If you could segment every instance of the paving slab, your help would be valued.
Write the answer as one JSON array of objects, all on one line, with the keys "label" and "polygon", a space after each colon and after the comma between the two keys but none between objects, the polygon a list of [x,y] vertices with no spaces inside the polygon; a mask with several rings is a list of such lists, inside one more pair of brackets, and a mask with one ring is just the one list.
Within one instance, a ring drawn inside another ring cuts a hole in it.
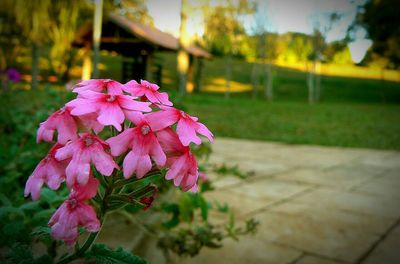
[{"label": "paving slab", "polygon": [[295,262],[295,264],[345,264],[346,262],[332,260],[315,256],[308,255],[304,255],[302,258]]},{"label": "paving slab", "polygon": [[340,166],[336,166],[332,168],[328,169],[323,169],[301,168],[279,174],[274,178],[284,179],[301,183],[306,183],[334,187],[347,190],[351,189],[361,184],[366,182],[371,179],[384,172],[383,168],[379,168],[372,166],[356,164],[350,164],[352,165]]},{"label": "paving slab", "polygon": [[[312,264],[357,263],[363,257],[366,263],[400,263],[399,249],[400,239],[400,228],[389,229],[400,220],[400,161],[400,152],[362,149],[347,149],[334,147],[307,146],[232,139],[217,139],[213,147],[214,151],[210,158],[210,163],[217,164],[237,165],[242,171],[254,171],[255,175],[245,180],[229,175],[218,177],[211,172],[210,178],[215,179],[216,190],[205,195],[209,202],[217,202],[222,206],[227,203],[239,219],[253,217],[261,223],[257,235],[243,237],[241,241],[225,240],[225,247],[217,250],[205,249],[194,259],[174,258],[176,263],[304,263]],[[106,226],[101,240],[115,246],[122,245],[133,246],[135,239],[135,229],[125,222],[120,225],[112,222]],[[164,263],[162,255],[156,248],[155,241],[145,255],[150,263]],[[208,216],[213,224],[222,224],[228,220],[229,214],[214,211]],[[134,232],[123,232],[129,230]]]},{"label": "paving slab", "polygon": [[346,262],[355,262],[380,236],[352,229],[353,225],[346,225],[345,221],[331,218],[329,214],[324,214],[316,211],[311,214],[290,214],[271,211],[255,215],[255,217],[260,223],[260,229],[256,236],[267,241],[271,241],[300,250],[305,252],[309,252]]},{"label": "paving slab", "polygon": [[195,258],[182,260],[178,263],[187,264],[219,263],[240,264],[254,264],[267,263],[282,264],[291,263],[301,255],[301,251],[277,245],[249,236],[236,241],[227,238],[222,249],[212,249],[206,248],[197,256]]},{"label": "paving slab", "polygon": [[366,259],[363,263],[368,264],[379,264],[383,263],[388,264],[395,264],[400,263],[400,225],[398,225],[393,231],[389,233],[387,237],[376,247]]},{"label": "paving slab", "polygon": [[400,174],[399,177],[395,178],[387,177],[383,177],[375,178],[371,180],[365,182],[353,189],[356,191],[362,193],[370,194],[378,196],[384,196],[399,202],[400,205]]},{"label": "paving slab", "polygon": [[367,216],[374,216],[383,219],[388,219],[397,220],[400,216],[400,211],[399,200],[384,196],[379,196],[353,191],[345,191],[322,187],[295,199],[295,201],[312,205],[316,205],[323,203],[328,208],[338,208],[353,213],[358,213]]},{"label": "paving slab", "polygon": [[219,190],[204,194],[205,198],[210,202],[214,204],[218,204],[222,206],[226,204],[230,206],[229,207],[236,216],[240,216],[255,211],[259,210],[263,208],[267,205],[264,201],[256,200],[249,197],[239,196],[241,195],[236,195],[232,192],[228,190]]},{"label": "paving slab", "polygon": [[256,181],[242,184],[229,189],[233,194],[242,197],[246,197],[250,198],[254,201],[260,201],[267,205],[272,202],[287,198],[292,196],[312,189],[314,185],[307,184],[303,184],[295,183],[287,181],[272,179],[264,179]]}]

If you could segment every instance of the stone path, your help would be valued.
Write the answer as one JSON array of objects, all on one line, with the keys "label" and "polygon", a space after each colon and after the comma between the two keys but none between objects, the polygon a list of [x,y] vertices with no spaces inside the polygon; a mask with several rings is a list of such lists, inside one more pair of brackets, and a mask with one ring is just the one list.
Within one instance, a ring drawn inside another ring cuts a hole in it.
[{"label": "stone path", "polygon": [[[207,195],[209,200],[229,203],[236,216],[243,220],[252,217],[260,222],[259,229],[256,235],[243,237],[239,242],[228,239],[224,241],[224,247],[218,250],[204,249],[199,256],[179,262],[182,263],[298,263],[307,264],[362,263],[400,263],[400,152],[313,146],[290,145],[233,139],[219,139],[214,143],[211,163],[237,165],[243,171],[255,171],[254,175],[245,180],[232,176],[225,176],[216,180],[215,185],[217,189]],[[113,226],[112,232],[119,234],[116,243],[120,244],[125,230],[131,227],[119,225],[117,233]],[[160,256],[152,250],[146,257],[150,263],[160,263]],[[217,223],[225,221],[226,215],[213,214],[211,219]],[[133,235],[128,235],[125,242],[132,243]],[[103,237],[111,237],[106,231]]]},{"label": "stone path", "polygon": [[[243,219],[253,217],[260,222],[259,231],[255,236],[247,236],[238,242],[227,240],[223,249],[214,250],[205,248],[197,258],[184,261],[188,263],[325,263],[400,263],[400,152],[311,146],[290,145],[231,139],[218,139],[214,145],[211,161],[219,164],[238,165],[243,171],[254,171],[255,175],[244,181],[232,176],[224,177],[216,181],[217,190],[208,195],[208,199],[229,203],[237,216]],[[217,214],[215,221],[219,220]]]}]

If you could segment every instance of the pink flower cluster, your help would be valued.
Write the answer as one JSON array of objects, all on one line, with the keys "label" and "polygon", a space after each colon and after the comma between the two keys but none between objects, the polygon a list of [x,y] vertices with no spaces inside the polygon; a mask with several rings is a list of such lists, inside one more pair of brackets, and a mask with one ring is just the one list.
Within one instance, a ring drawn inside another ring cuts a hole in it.
[{"label": "pink flower cluster", "polygon": [[[143,80],[139,83],[132,81],[124,84],[108,79],[96,79],[78,83],[73,90],[77,94],[77,98],[69,102],[62,108],[51,115],[38,129],[37,142],[43,141],[52,142],[57,131],[57,140],[47,155],[38,165],[26,183],[25,196],[31,195],[34,200],[39,199],[41,187],[45,184],[55,191],[65,181],[70,191],[69,197],[58,209],[49,222],[54,239],[63,240],[68,244],[73,245],[78,237],[78,227],[83,226],[90,232],[98,232],[100,225],[95,209],[86,202],[96,195],[99,184],[92,172],[92,166],[103,176],[112,176],[115,171],[122,170],[125,179],[133,177],[142,178],[155,167],[167,169],[166,179],[171,180],[184,191],[196,191],[199,175],[197,162],[189,147],[190,143],[201,144],[200,134],[212,142],[213,134],[198,119],[172,106],[167,93],[159,93],[159,86]],[[116,135],[104,140],[99,135],[107,126],[118,131]],[[122,160],[122,164],[118,164],[115,160]]]}]

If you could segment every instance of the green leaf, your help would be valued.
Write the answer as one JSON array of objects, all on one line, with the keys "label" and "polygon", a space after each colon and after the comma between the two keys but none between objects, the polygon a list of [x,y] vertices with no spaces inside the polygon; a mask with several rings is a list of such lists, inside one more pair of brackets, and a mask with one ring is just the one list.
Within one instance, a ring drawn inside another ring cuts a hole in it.
[{"label": "green leaf", "polygon": [[195,206],[194,203],[195,202],[190,195],[191,194],[183,193],[179,200],[179,209],[182,220],[186,222],[191,222],[193,218]]},{"label": "green leaf", "polygon": [[12,213],[17,215],[24,216],[24,214],[22,210],[18,208],[10,206],[5,206],[7,207],[1,207],[0,210],[0,219],[5,217],[5,216],[10,214]]},{"label": "green leaf", "polygon": [[205,199],[201,196],[199,194],[198,198],[199,206],[201,210],[201,215],[203,220],[206,221],[207,221],[208,217],[208,204]]},{"label": "green leaf", "polygon": [[7,206],[11,206],[12,204],[12,203],[4,194],[0,193],[0,203],[1,201],[2,205]]},{"label": "green leaf", "polygon": [[58,205],[63,202],[66,198],[66,196],[59,194],[56,192],[52,190],[45,188],[43,188],[41,194],[41,200],[44,201],[45,201],[52,205]]},{"label": "green leaf", "polygon": [[173,214],[172,215],[171,219],[168,221],[162,223],[162,226],[165,228],[170,229],[178,225],[179,223],[179,207],[177,204],[173,203],[164,203],[161,205],[161,209],[165,212]]},{"label": "green leaf", "polygon": [[121,248],[117,248],[116,250],[112,250],[102,244],[94,244],[90,250],[85,255],[87,259],[96,259],[97,263],[108,264],[120,263],[139,264],[146,264],[147,262],[142,258],[132,254],[128,252]]},{"label": "green leaf", "polygon": [[30,263],[34,264],[52,264],[53,262],[53,260],[50,256],[46,254],[47,255],[43,255],[35,259]]},{"label": "green leaf", "polygon": [[43,226],[33,229],[35,230],[31,232],[32,236],[34,236],[38,238],[40,240],[46,242],[50,242],[52,241],[51,232],[51,228]]},{"label": "green leaf", "polygon": [[40,202],[38,201],[31,201],[33,202],[29,202],[25,203],[19,207],[20,209],[25,210],[39,211],[41,209],[40,204]]},{"label": "green leaf", "polygon": [[20,233],[24,228],[24,222],[21,220],[15,220],[13,221],[8,223],[3,226],[3,230],[4,234],[11,237],[15,237],[19,235]]},{"label": "green leaf", "polygon": [[37,213],[33,216],[32,221],[37,222],[35,221],[41,222],[39,221],[45,220],[47,221],[55,211],[54,207],[49,209],[46,209],[41,211]]},{"label": "green leaf", "polygon": [[21,243],[17,243],[12,246],[11,251],[9,254],[9,257],[12,261],[12,263],[18,263],[25,264],[32,263],[33,261],[33,252],[32,254],[31,248],[26,245],[20,244]]}]

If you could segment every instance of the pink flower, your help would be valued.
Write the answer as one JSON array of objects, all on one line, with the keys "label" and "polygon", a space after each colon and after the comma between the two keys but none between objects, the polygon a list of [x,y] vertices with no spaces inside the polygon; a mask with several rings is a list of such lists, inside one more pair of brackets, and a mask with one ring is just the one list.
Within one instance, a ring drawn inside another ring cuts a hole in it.
[{"label": "pink flower", "polygon": [[162,166],[166,163],[166,157],[151,127],[151,123],[147,120],[145,116],[139,113],[136,113],[129,118],[135,123],[136,127],[127,129],[120,134],[107,140],[110,146],[112,156],[118,156],[130,149],[131,150],[126,156],[123,162],[123,173],[125,178],[130,178],[134,172],[137,178],[143,177],[147,172],[151,170],[152,166],[150,157],[154,160],[157,165]]},{"label": "pink flower", "polygon": [[121,131],[121,123],[125,120],[124,110],[129,111],[140,111],[147,112],[151,111],[150,104],[151,103],[135,101],[133,97],[123,94],[122,92],[116,93],[105,94],[88,90],[80,92],[80,97],[69,102],[66,106],[72,107],[71,115],[82,116],[91,113],[98,113],[97,121],[103,125],[112,125],[119,131]]},{"label": "pink flower", "polygon": [[101,92],[106,91],[107,93],[114,94],[121,94],[123,90],[124,86],[120,83],[116,81],[109,79],[93,79],[89,80],[83,81],[75,85],[75,87],[73,91],[80,94],[81,92],[91,90],[89,91]]},{"label": "pink flower", "polygon": [[68,186],[71,187],[75,184],[85,185],[89,179],[90,171],[90,164],[93,163],[95,167],[102,175],[109,176],[113,173],[114,168],[119,169],[119,166],[114,161],[111,155],[105,151],[109,148],[107,143],[100,138],[93,134],[87,133],[80,133],[80,138],[69,143],[65,146],[57,151],[55,157],[59,160],[72,159],[69,163],[66,169],[66,177]]},{"label": "pink flower", "polygon": [[147,115],[147,119],[151,122],[155,124],[152,128],[154,130],[159,130],[167,127],[172,125],[177,122],[177,127],[176,131],[183,145],[188,146],[192,142],[198,145],[201,144],[201,140],[196,133],[198,133],[206,137],[211,141],[213,141],[213,135],[206,126],[199,122],[197,122],[198,118],[197,117],[193,117],[182,111],[178,109],[171,107],[167,107],[163,106],[161,111],[155,112]]},{"label": "pink flower", "polygon": [[75,244],[78,237],[78,227],[81,226],[85,227],[88,232],[97,232],[100,228],[100,223],[96,215],[96,213],[93,207],[84,202],[96,195],[99,184],[98,180],[91,176],[88,180],[87,184],[83,186],[79,185],[74,186],[72,189],[68,199],[60,206],[51,218],[48,224],[51,228],[51,232],[53,237],[58,240],[64,240],[66,244],[72,246]]},{"label": "pink flower", "polygon": [[55,154],[57,150],[63,147],[63,145],[56,143],[50,150],[46,157],[42,159],[35,169],[32,174],[28,179],[25,187],[24,196],[26,197],[31,195],[33,200],[39,199],[41,188],[45,182],[51,189],[55,190],[59,188],[61,183],[65,180],[65,169],[67,165],[65,161],[59,161],[55,158]]},{"label": "pink flower", "polygon": [[[207,182],[209,181],[208,177],[205,173],[201,172],[199,172],[198,175],[198,179],[199,179],[203,182]],[[199,190],[197,183],[190,189],[190,192],[197,193]]]},{"label": "pink flower", "polygon": [[64,107],[59,110],[55,112],[45,121],[40,124],[37,135],[37,144],[42,140],[49,142],[53,140],[55,129],[58,133],[58,140],[57,138],[58,143],[62,144],[66,144],[68,140],[73,140],[77,138],[77,125],[73,117],[71,116],[70,111],[67,107]]},{"label": "pink flower", "polygon": [[166,164],[169,169],[166,175],[166,180],[174,180],[175,186],[181,186],[183,191],[187,191],[191,189],[193,191],[197,190],[196,183],[199,175],[198,170],[197,162],[194,155],[191,152],[189,147],[182,145],[176,133],[175,134],[171,128],[167,128],[162,130],[157,133],[157,136],[163,149],[167,152],[168,158]]},{"label": "pink flower", "polygon": [[155,84],[149,82],[145,80],[141,80],[139,85],[135,80],[132,80],[125,84],[125,91],[131,93],[132,96],[138,96],[142,97],[143,96],[147,98],[147,100],[153,103],[166,105],[167,106],[173,106],[172,102],[170,102],[168,98],[168,94],[165,92],[162,93],[158,92],[159,86]]}]

